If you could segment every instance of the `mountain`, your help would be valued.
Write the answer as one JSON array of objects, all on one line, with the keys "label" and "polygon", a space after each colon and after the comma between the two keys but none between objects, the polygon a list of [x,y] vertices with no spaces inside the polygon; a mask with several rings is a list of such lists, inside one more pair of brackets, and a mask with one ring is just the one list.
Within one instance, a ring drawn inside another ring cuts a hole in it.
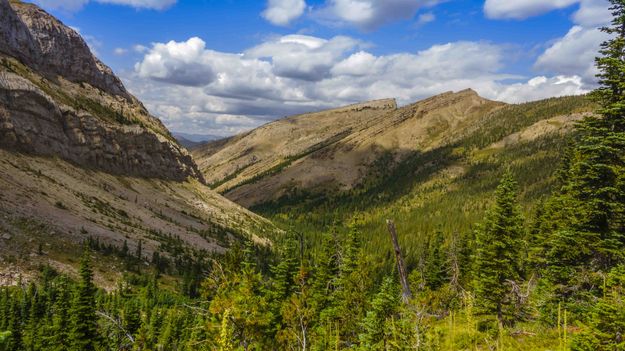
[{"label": "mountain", "polygon": [[[193,155],[209,183],[214,188],[237,202],[249,205],[268,200],[273,196],[279,196],[293,177],[310,187],[319,185],[331,178],[337,177],[359,171],[355,163],[339,165],[340,161],[331,160],[327,151],[347,140],[352,136],[376,124],[380,118],[397,110],[396,101],[389,99],[368,102],[320,112],[295,116],[279,120],[265,125],[250,132],[230,138],[212,142],[193,150]],[[325,153],[322,159],[331,161],[322,164],[320,157],[323,149]],[[298,175],[291,175],[292,170],[303,171]],[[262,193],[266,190],[278,192],[274,194]]]},{"label": "mountain", "polygon": [[232,200],[245,206],[252,206],[275,200],[298,191],[329,193],[348,191],[363,183],[382,159],[390,159],[390,163],[385,166],[388,172],[416,151],[425,152],[452,143],[477,126],[489,116],[506,107],[506,104],[481,98],[472,89],[455,93],[445,93],[398,109],[393,100],[383,100],[355,105],[333,110],[296,116],[268,124],[250,132],[222,141],[214,142],[195,150],[193,154],[210,185]]},{"label": "mountain", "polygon": [[[203,177],[192,158],[157,118],[150,115],[141,102],[129,93],[112,71],[95,57],[79,34],[36,6],[16,1],[0,0],[0,256],[11,265],[1,264],[0,279],[9,280],[17,274],[5,271],[20,268],[30,269],[45,262],[71,271],[71,263],[85,240],[96,241],[110,251],[127,246],[133,251],[141,244],[143,257],[147,260],[155,252],[174,258],[183,251],[192,255],[224,251],[232,242],[250,236],[260,242],[273,228],[270,222],[236,205],[207,188]],[[111,261],[106,261],[101,268],[108,271],[120,271]]]},{"label": "mountain", "polygon": [[178,143],[185,147],[188,150],[198,147],[212,141],[218,140],[222,138],[222,137],[211,135],[192,134],[175,132],[171,134],[177,139]]},{"label": "mountain", "polygon": [[[320,245],[322,234],[339,225],[358,221],[367,251],[377,257],[391,251],[385,228],[385,219],[395,219],[403,249],[407,252],[407,265],[415,267],[421,238],[431,237],[439,230],[445,233],[470,233],[475,223],[479,222],[504,171],[509,168],[520,185],[519,199],[526,214],[541,200],[552,192],[556,183],[556,172],[562,161],[576,123],[596,109],[596,105],[585,96],[560,97],[521,104],[507,104],[484,99],[471,89],[454,93],[445,93],[397,109],[390,101],[384,108],[346,108],[296,116],[270,123],[250,132],[208,144],[192,152],[210,185],[232,200],[305,235],[314,245]],[[392,270],[392,256],[376,263]]]}]

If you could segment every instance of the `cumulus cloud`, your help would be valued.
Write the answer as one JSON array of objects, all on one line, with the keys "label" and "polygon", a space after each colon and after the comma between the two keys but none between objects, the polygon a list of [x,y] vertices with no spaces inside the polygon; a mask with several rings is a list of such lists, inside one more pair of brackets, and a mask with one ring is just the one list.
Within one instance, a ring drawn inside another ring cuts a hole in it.
[{"label": "cumulus cloud", "polygon": [[607,24],[612,17],[610,10],[609,11],[610,3],[606,0],[584,0],[580,2],[580,8],[573,16],[574,22],[585,27],[598,27]]},{"label": "cumulus cloud", "polygon": [[339,36],[327,39],[301,35],[289,35],[270,39],[239,54],[220,52],[209,49],[200,38],[191,38],[184,42],[154,43],[135,66],[135,71],[126,81],[127,87],[144,101],[148,108],[174,130],[184,132],[199,132],[218,135],[228,135],[252,128],[279,117],[373,99],[393,97],[402,105],[446,91],[473,88],[486,97],[511,102],[517,102],[553,96],[584,93],[588,90],[581,77],[559,73],[553,76],[530,79],[505,73],[505,65],[509,49],[492,43],[463,41],[437,45],[417,52],[388,55],[375,55],[367,50],[367,45],[353,38]]},{"label": "cumulus cloud", "polygon": [[291,78],[312,81],[318,81],[328,77],[333,66],[346,54],[362,43],[349,37],[339,36],[326,40],[314,37],[301,35],[287,35],[265,43],[246,51],[246,56],[251,58],[268,59],[272,64],[272,72],[279,77]]},{"label": "cumulus cloud", "polygon": [[176,0],[35,0],[36,3],[44,8],[64,10],[64,11],[73,12],[80,10],[85,5],[91,1],[95,1],[100,3],[104,3],[128,6],[140,9],[147,9],[162,10],[167,8],[176,3]]},{"label": "cumulus cloud", "polygon": [[306,8],[306,2],[303,0],[269,0],[266,8],[262,15],[266,20],[275,25],[281,26],[285,26],[289,24],[294,20],[302,16]]},{"label": "cumulus cloud", "polygon": [[554,97],[584,94],[590,91],[584,87],[581,76],[568,76],[561,75],[549,78],[544,76],[535,77],[526,82],[503,86],[497,91],[491,92],[487,94],[497,100],[513,103],[518,103],[528,101],[541,99],[547,97]]},{"label": "cumulus cloud", "polygon": [[143,61],[135,65],[135,69],[140,76],[175,84],[193,86],[201,86],[212,82],[216,77],[210,65],[216,53],[205,50],[205,42],[199,38],[195,37],[185,42],[179,42],[171,41],[165,44],[161,43],[155,44],[151,51],[144,57]]},{"label": "cumulus cloud", "polygon": [[352,25],[356,26],[364,30],[372,30],[391,22],[399,20],[408,20],[414,18],[419,9],[426,7],[431,7],[443,1],[441,0],[328,0],[326,5],[322,9],[317,12],[317,16],[325,20]]},{"label": "cumulus cloud", "polygon": [[558,40],[539,56],[534,66],[537,70],[550,73],[556,72],[561,74],[570,75],[578,75],[582,77],[584,81],[590,84],[594,83],[597,70],[594,63],[594,59],[599,49],[600,43],[608,39],[608,35],[595,28],[590,29],[579,26],[574,26],[564,37]]}]

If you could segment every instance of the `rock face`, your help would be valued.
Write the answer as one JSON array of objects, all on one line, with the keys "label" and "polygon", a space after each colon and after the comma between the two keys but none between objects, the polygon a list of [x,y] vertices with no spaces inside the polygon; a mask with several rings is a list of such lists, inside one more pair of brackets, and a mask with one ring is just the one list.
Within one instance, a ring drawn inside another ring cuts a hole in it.
[{"label": "rock face", "polygon": [[39,155],[56,156],[85,167],[101,170],[114,174],[157,178],[181,181],[189,177],[204,181],[190,155],[178,145],[159,120],[151,116],[139,101],[127,92],[120,80],[108,68],[92,55],[84,40],[74,31],[36,6],[15,1],[0,0],[0,147]]},{"label": "rock face", "polygon": [[129,95],[119,79],[115,76],[111,70],[92,55],[88,46],[76,31],[66,26],[55,18],[33,4],[27,4],[16,1],[0,0],[0,51],[16,58],[26,65],[51,78],[62,76],[72,82],[84,82],[115,95],[121,95],[129,98]]}]

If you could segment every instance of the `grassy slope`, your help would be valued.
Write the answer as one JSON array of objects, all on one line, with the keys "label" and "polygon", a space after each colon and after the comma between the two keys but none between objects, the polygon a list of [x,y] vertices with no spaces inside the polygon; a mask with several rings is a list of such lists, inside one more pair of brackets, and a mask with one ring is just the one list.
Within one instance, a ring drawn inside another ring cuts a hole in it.
[{"label": "grassy slope", "polygon": [[507,166],[512,169],[520,184],[521,192],[520,199],[527,213],[535,202],[549,193],[554,185],[554,173],[567,146],[567,137],[557,133],[549,133],[528,141],[520,141],[504,147],[494,147],[493,144],[516,132],[530,130],[537,122],[557,116],[592,111],[593,105],[584,97],[566,97],[510,106],[490,114],[482,124],[470,130],[459,141],[425,152],[415,152],[396,167],[389,171],[390,159],[383,157],[362,185],[351,191],[333,196],[307,194],[300,191],[278,201],[254,207],[254,211],[309,233],[314,243],[320,231],[326,231],[336,219],[346,223],[355,218],[361,218],[366,245],[370,253],[386,257],[390,249],[384,222],[386,218],[394,218],[400,233],[400,241],[406,252],[409,265],[415,265],[415,253],[420,240],[438,230],[448,233],[456,232],[466,234],[474,224],[480,220],[489,204],[501,173]]},{"label": "grassy slope", "polygon": [[[97,238],[100,242],[120,248],[127,242],[131,252],[135,252],[138,241],[142,241],[144,259],[149,261],[154,250],[168,256],[182,249],[194,256],[221,252],[233,242],[250,235],[262,242],[276,230],[271,223],[222,197],[196,181],[179,182],[118,176],[77,167],[59,159],[23,155],[0,150],[0,240],[0,261],[11,265],[0,264],[0,274],[7,268],[21,268],[25,271],[32,271],[38,264],[51,264],[63,271],[70,271],[77,262],[73,260],[81,250],[81,243],[90,237]],[[104,286],[115,281],[114,275],[121,270],[114,260],[108,259],[101,269],[110,276],[102,281]],[[4,233],[10,235],[9,239],[1,238]]]}]

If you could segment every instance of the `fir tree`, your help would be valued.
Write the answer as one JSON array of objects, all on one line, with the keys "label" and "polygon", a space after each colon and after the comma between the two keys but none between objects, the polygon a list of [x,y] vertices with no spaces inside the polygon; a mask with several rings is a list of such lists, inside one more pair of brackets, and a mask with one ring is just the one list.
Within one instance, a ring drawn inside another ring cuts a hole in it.
[{"label": "fir tree", "polygon": [[85,248],[80,265],[80,280],[75,291],[71,313],[70,350],[75,351],[89,351],[97,349],[98,337],[95,294],[96,294],[96,288],[92,282],[93,276],[90,259],[90,254],[89,249]]},{"label": "fir tree", "polygon": [[510,288],[509,283],[519,283],[522,277],[521,272],[521,262],[524,236],[523,221],[517,201],[517,186],[509,169],[504,175],[496,191],[496,199],[494,204],[487,214],[484,222],[476,234],[477,248],[475,267],[475,273],[476,293],[487,312],[496,313],[499,322],[503,324],[507,306],[511,306]]},{"label": "fir tree", "polygon": [[69,345],[69,334],[70,322],[69,318],[70,300],[70,293],[67,278],[63,277],[59,281],[57,294],[53,309],[52,330],[49,345],[50,350],[67,350]]}]

